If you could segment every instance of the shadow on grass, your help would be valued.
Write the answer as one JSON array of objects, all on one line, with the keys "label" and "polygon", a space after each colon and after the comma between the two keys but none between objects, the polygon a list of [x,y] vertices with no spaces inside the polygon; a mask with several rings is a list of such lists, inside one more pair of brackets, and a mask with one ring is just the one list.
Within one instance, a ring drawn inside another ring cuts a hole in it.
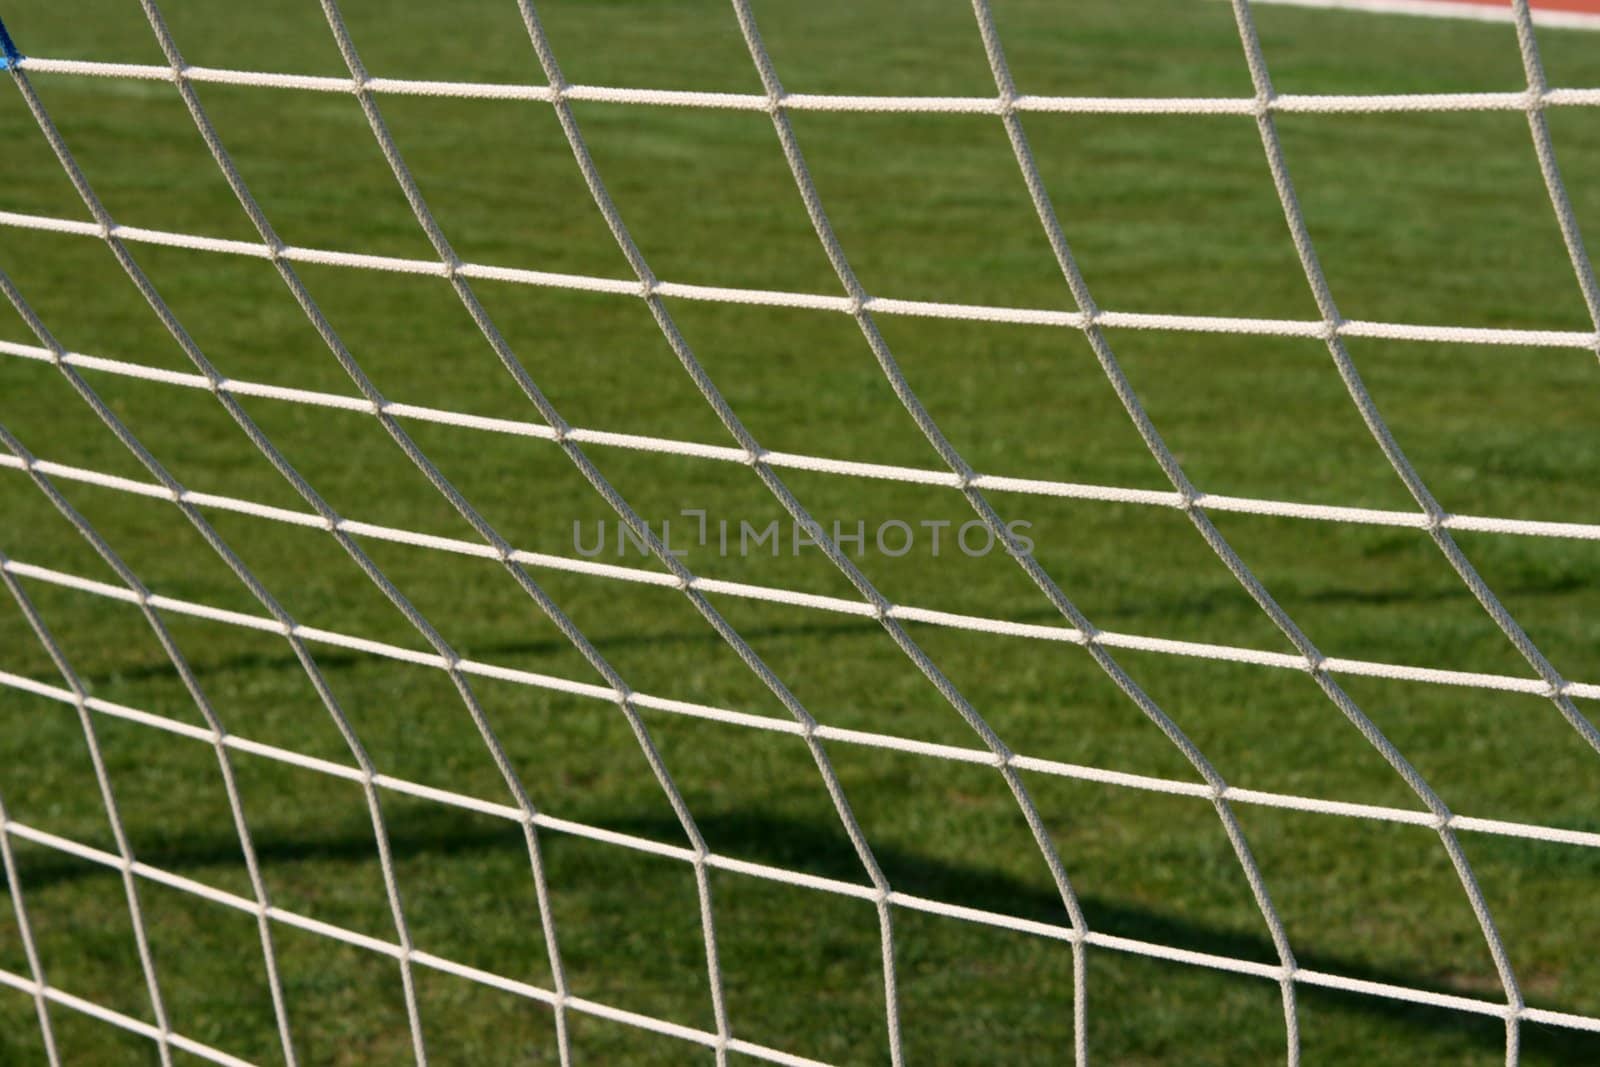
[{"label": "shadow on grass", "polygon": [[[716,853],[865,886],[861,865],[841,830],[754,811],[702,814],[697,824]],[[1058,926],[1069,925],[1063,902],[1055,892],[992,870],[946,862],[903,849],[879,848],[876,856],[896,890]],[[1272,964],[1277,962],[1268,936],[1209,925],[1114,899],[1085,896],[1080,899],[1091,927],[1098,932],[1227,957]],[[518,826],[489,829],[481,818],[433,805],[395,803],[391,797],[389,823],[395,860],[465,858],[501,850],[523,852],[526,843]],[[1333,1008],[1414,1030],[1473,1041],[1491,1053],[1504,1045],[1498,1027],[1462,1025],[1485,1017],[1462,1018],[1448,1012],[1379,997],[1319,990],[1321,1001]],[[265,834],[254,840],[263,864],[371,862],[377,855],[369,824],[353,822],[342,830],[304,838]],[[548,866],[569,868],[553,885],[583,881],[612,886],[626,884],[635,874],[625,867],[628,849],[588,848],[579,855],[567,852],[577,839],[548,830],[540,836]],[[207,839],[185,838],[140,851],[139,859],[153,866],[193,877],[207,867],[243,865],[237,843],[230,835]],[[1497,999],[1493,991],[1449,988],[1436,977],[1376,966],[1357,958],[1324,952],[1296,954],[1301,967],[1369,981],[1454,992],[1485,1000]],[[119,879],[119,871],[52,853],[31,856],[22,878],[30,894],[91,879]],[[1593,1062],[1594,1036],[1558,1028],[1526,1027],[1524,1048],[1561,1062]],[[671,844],[685,844],[679,824],[669,818],[591,815],[591,821],[612,829]],[[649,885],[640,884],[641,904],[648,899]]]}]

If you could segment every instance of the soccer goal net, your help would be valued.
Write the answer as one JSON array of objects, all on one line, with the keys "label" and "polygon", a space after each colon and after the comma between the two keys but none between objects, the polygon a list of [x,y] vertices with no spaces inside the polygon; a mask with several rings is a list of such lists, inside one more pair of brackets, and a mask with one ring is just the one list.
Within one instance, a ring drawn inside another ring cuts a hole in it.
[{"label": "soccer goal net", "polygon": [[1517,1],[1469,23],[1232,3],[604,4],[137,4],[94,16],[45,3],[4,4],[0,222],[0,737],[0,1058],[12,1062],[1157,1062],[1588,1062],[1600,1053],[1600,778],[1595,610],[1600,609],[1600,287],[1580,229],[1600,223],[1600,40]]}]

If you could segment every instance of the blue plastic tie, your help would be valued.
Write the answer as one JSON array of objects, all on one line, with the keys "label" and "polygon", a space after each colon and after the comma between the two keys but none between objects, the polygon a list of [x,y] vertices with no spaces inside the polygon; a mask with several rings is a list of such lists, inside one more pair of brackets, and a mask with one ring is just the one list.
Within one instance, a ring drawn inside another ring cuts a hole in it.
[{"label": "blue plastic tie", "polygon": [[14,41],[5,27],[3,19],[0,19],[0,70],[9,69],[13,63],[21,61],[24,57],[17,48]]}]

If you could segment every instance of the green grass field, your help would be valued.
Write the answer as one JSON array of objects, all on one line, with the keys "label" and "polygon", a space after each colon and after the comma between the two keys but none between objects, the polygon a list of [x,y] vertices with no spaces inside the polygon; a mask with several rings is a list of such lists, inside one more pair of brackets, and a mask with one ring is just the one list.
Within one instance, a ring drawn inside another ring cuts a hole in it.
[{"label": "green grass field", "polygon": [[[1285,151],[1335,298],[1351,320],[1591,330],[1519,112],[1280,116]],[[1065,231],[1100,307],[1120,311],[1316,319],[1250,117],[1026,115],[1023,120]],[[795,132],[862,285],[885,298],[1072,309],[997,117],[796,113]],[[1354,340],[1349,347],[1387,421],[1445,508],[1458,513],[1588,523],[1600,516],[1600,366],[1583,350]],[[1112,329],[1108,336],[1143,404],[1197,486],[1212,493],[1381,508],[1411,507],[1317,340]],[[765,114],[577,103],[574,113],[629,229],[662,280],[839,294]],[[1429,828],[1236,805],[1301,967],[1481,999],[1502,996],[1487,949],[1437,837]],[[1167,490],[1077,330],[882,316],[878,323],[922,402],[974,467],[990,474]],[[1219,528],[1326,655],[1524,676],[1530,672],[1421,531],[1218,513]],[[1278,959],[1215,812],[1205,800],[1024,773],[1094,931],[1270,964]],[[381,110],[443,229],[465,261],[629,278],[547,104],[380,96]],[[888,1062],[877,918],[871,903],[720,870],[710,877],[732,1033],[799,1056],[849,1063]],[[767,449],[939,468],[845,314],[669,300],[670,313],[733,408]],[[833,742],[827,752],[890,883],[899,891],[1057,925],[1068,919],[1013,799],[994,769]],[[1030,521],[1038,559],[1097,626],[1126,633],[1292,651],[1176,509],[992,493],[1002,516]],[[1459,814],[1600,831],[1600,761],[1544,698],[1352,676],[1344,686]],[[254,195],[288,244],[424,259],[433,258],[352,97],[202,84],[198,94]],[[698,1029],[715,1029],[690,865],[556,831],[540,838],[571,993]],[[1072,1058],[1072,956],[1065,942],[896,908],[895,955],[908,1063],[1062,1063]],[[1410,791],[1303,673],[1130,651],[1116,657],[1235,786],[1415,809]],[[638,298],[482,281],[472,285],[529,372],[572,426],[730,445]],[[1228,5],[1196,0],[1005,0],[996,13],[1021,92],[1117,96],[1252,95]],[[515,823],[388,790],[381,798],[415,947],[542,988],[551,982],[523,837]],[[911,624],[909,632],[1017,753],[1193,782],[1195,771],[1076,646]],[[713,852],[860,884],[866,881],[802,740],[796,737],[646,710],[643,719]],[[111,215],[128,225],[256,240],[171,84],[39,74],[31,81]],[[304,265],[300,277],[373,381],[391,400],[508,419],[537,420],[442,279]],[[993,80],[964,2],[758,4],[773,61],[790,92],[993,95]],[[1243,1064],[1284,1058],[1283,1014],[1275,982],[1089,947],[1090,1052],[1103,1064]],[[1519,91],[1525,84],[1511,27],[1263,7],[1256,17],[1279,92]],[[471,684],[535,804],[560,818],[682,846],[685,836],[614,704],[477,677]],[[715,604],[822,724],[973,748],[980,742],[873,620],[722,596]],[[239,786],[274,905],[377,938],[395,938],[363,792],[354,782],[234,751]],[[1461,837],[1531,1006],[1600,1015],[1600,851],[1466,832]],[[134,244],[131,251],[202,350],[230,378],[352,395],[353,388],[265,260]],[[635,691],[786,719],[787,712],[676,590],[533,568],[532,573]],[[144,879],[138,886],[172,1029],[253,1062],[282,1063],[254,917]],[[244,896],[250,888],[211,746],[113,717],[93,720],[134,854],[150,865]],[[760,93],[728,4],[566,0],[539,8],[572,83]],[[509,796],[448,677],[438,670],[313,643],[318,664],[382,773],[500,803]],[[146,1021],[152,1017],[118,872],[13,835],[15,860],[45,972],[52,986]],[[346,518],[468,540],[478,539],[368,415],[248,397],[242,405],[318,492]],[[0,267],[68,349],[173,370],[193,370],[98,239],[0,226]],[[552,443],[410,420],[405,427],[440,470],[516,547],[565,556],[611,512]],[[463,657],[588,682],[601,680],[495,562],[366,539],[362,547]],[[394,960],[278,923],[274,939],[300,1063],[405,1063],[412,1045]],[[166,622],[231,734],[347,765],[351,756],[282,637],[168,613]],[[373,76],[534,83],[543,79],[511,0],[401,5],[349,0],[348,26]],[[1461,533],[1465,552],[1565,678],[1600,681],[1600,542]],[[87,382],[187,488],[306,509],[209,393],[87,370]],[[207,518],[301,623],[421,650],[424,642],[326,532],[212,510]],[[0,689],[0,796],[11,821],[114,851],[75,708],[13,687]],[[1298,1006],[1306,1064],[1499,1063],[1505,1034],[1494,1018],[1302,986]],[[199,713],[135,607],[25,577],[20,581],[93,696],[198,726]],[[171,503],[63,480],[56,484],[153,592],[255,615],[262,609]],[[345,76],[316,3],[175,1],[161,6],[190,64]],[[556,1062],[550,1008],[461,978],[418,967],[416,994],[433,1063]],[[899,559],[868,550],[857,563],[892,602],[1045,625],[1062,621],[1010,558],[918,549]],[[0,423],[39,459],[150,480],[50,364],[0,354]],[[652,524],[691,508],[760,528],[784,513],[746,467],[595,445],[586,453]],[[0,16],[28,56],[163,63],[138,5],[9,0]],[[972,512],[952,490],[784,470],[782,479],[823,522],[968,521]],[[0,554],[113,584],[117,578],[19,470],[0,469]],[[0,90],[0,210],[88,219],[13,86]],[[712,546],[686,555],[696,574],[842,597],[856,594],[818,551],[722,555]],[[574,1063],[711,1064],[707,1048],[573,1012]],[[1600,243],[1600,112],[1563,107],[1548,117],[1580,223]],[[154,1063],[152,1042],[57,1004],[50,1016],[66,1064]],[[0,669],[59,687],[62,679],[11,597],[0,598]],[[1600,86],[1600,38],[1552,30],[1540,38],[1552,86]],[[32,998],[0,987],[0,1063],[44,1062]],[[1525,1063],[1596,1063],[1600,1035],[1527,1024]],[[0,911],[0,968],[29,974],[10,900]],[[0,304],[0,340],[37,344],[20,316]]]}]

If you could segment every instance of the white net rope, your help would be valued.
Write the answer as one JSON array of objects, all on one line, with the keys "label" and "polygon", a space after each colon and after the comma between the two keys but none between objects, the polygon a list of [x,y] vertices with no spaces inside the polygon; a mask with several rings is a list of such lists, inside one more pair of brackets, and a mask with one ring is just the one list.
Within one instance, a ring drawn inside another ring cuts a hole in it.
[{"label": "white net rope", "polygon": [[[0,356],[51,363],[149,476],[143,481],[39,458],[0,426],[0,466],[23,474],[118,576],[113,584],[0,555],[0,579],[60,676],[51,682],[0,671],[0,685],[75,707],[117,849],[109,852],[0,815],[0,852],[30,974],[0,970],[0,982],[33,996],[47,1055],[58,1063],[51,1011],[68,1008],[151,1039],[166,1064],[176,1050],[222,1064],[245,1061],[170,1026],[140,904],[140,884],[155,883],[255,916],[283,1058],[297,1062],[272,936],[281,924],[393,959],[399,968],[415,1060],[429,1056],[413,976],[425,967],[550,1006],[561,1063],[572,1057],[567,1018],[575,1011],[712,1049],[778,1063],[815,1062],[738,1036],[725,1003],[709,871],[720,870],[869,902],[877,909],[890,1060],[903,1062],[892,920],[898,908],[1061,940],[1073,959],[1074,1059],[1089,1061],[1087,947],[1226,971],[1276,983],[1282,998],[1286,1061],[1299,1062],[1298,986],[1321,987],[1503,1019],[1506,1062],[1517,1062],[1523,1022],[1600,1032],[1600,1017],[1527,1007],[1493,917],[1457,838],[1462,831],[1600,849],[1600,833],[1454,813],[1341,686],[1340,677],[1365,677],[1539,695],[1598,753],[1600,734],[1572,698],[1600,698],[1600,682],[1569,681],[1555,670],[1457,546],[1452,530],[1543,538],[1600,540],[1600,524],[1450,514],[1438,504],[1385,425],[1344,345],[1349,337],[1600,350],[1600,290],[1561,177],[1544,111],[1600,105],[1600,89],[1550,89],[1545,82],[1526,0],[1512,5],[1527,91],[1349,96],[1276,94],[1246,0],[1233,0],[1233,15],[1255,93],[1249,98],[1127,98],[1032,96],[1017,92],[987,0],[972,6],[996,90],[992,97],[826,96],[785,91],[747,0],[731,4],[763,94],[685,92],[568,84],[531,2],[517,4],[544,84],[486,84],[369,77],[334,0],[320,0],[348,77],[321,77],[188,66],[152,0],[140,4],[168,65],[146,66],[22,56],[6,39],[6,64],[13,83],[88,211],[91,222],[0,211],[0,225],[101,240],[194,367],[182,373],[65,349],[8,276],[0,287],[38,343],[0,342]],[[1595,331],[1496,329],[1348,320],[1340,314],[1313,247],[1275,127],[1276,114],[1501,111],[1525,113],[1542,177]],[[1305,321],[1103,311],[1082,276],[1030,149],[1023,122],[1029,113],[1251,115],[1319,318]],[[781,470],[912,483],[958,491],[1054,611],[1058,623],[1024,623],[891,602],[826,534],[818,546],[858,594],[850,599],[695,575],[586,457],[589,444],[747,466],[797,524],[821,528],[780,477]],[[1000,122],[1076,311],[905,301],[867,293],[834,232],[788,115],[795,111],[981,114]],[[1380,510],[1219,495],[1197,489],[1160,436],[1111,349],[1108,329],[1216,332],[1322,340],[1371,436],[1416,503],[1412,510]],[[838,294],[786,292],[673,283],[655,276],[608,192],[571,107],[573,101],[766,112],[839,288]],[[1301,967],[1233,809],[1242,804],[1433,829],[1455,872],[1498,974],[1499,997],[1460,996]],[[1045,325],[1082,333],[1170,491],[985,475],[963,459],[912,390],[875,322],[882,315]],[[543,102],[553,109],[581,174],[633,276],[617,279],[463,262],[440,228],[386,127],[379,102],[386,94]],[[1212,511],[1423,530],[1530,670],[1523,676],[1324,656],[1210,521]],[[1272,965],[1091,930],[1068,871],[1021,777],[1022,771],[1208,801],[1226,834],[1278,960]],[[668,298],[809,309],[850,316],[887,382],[945,466],[942,470],[864,463],[766,450],[732,409],[673,321]],[[1016,538],[985,494],[991,490],[1179,510],[1295,652],[1287,653],[1099,630]],[[1032,833],[1062,903],[1054,924],[905,893],[887,879],[830,763],[824,741],[988,767],[1000,775]],[[285,244],[230,159],[194,88],[208,83],[353,95],[435,258],[407,259]],[[1115,660],[1117,649],[1202,658],[1305,673],[1413,791],[1417,807],[1388,807],[1230,786],[1186,734]],[[699,1029],[574,995],[568,987],[540,849],[543,833],[571,835],[688,864],[694,873],[714,1029]],[[531,377],[472,290],[474,280],[590,291],[640,300],[733,445],[636,435],[570,425]],[[908,632],[906,622],[1079,647],[1191,764],[1198,780],[1161,779],[1014,752]],[[388,792],[515,822],[522,830],[553,982],[542,987],[418,949],[411,940],[380,800]],[[109,215],[29,81],[32,73],[170,82],[259,238],[244,242],[123,225]],[[642,709],[802,738],[862,868],[860,880],[843,880],[717,854],[709,848],[640,715]],[[537,419],[492,418],[386,399],[358,363],[295,272],[298,264],[443,277]],[[263,879],[231,762],[239,752],[359,784],[365,795],[392,919],[393,937],[375,937],[273,905]],[[713,604],[719,595],[875,620],[976,736],[966,747],[821,724]],[[538,806],[536,785],[520,779],[472,688],[480,677],[616,705],[683,830],[676,846],[563,818]],[[127,249],[135,243],[268,260],[352,384],[345,394],[225,378],[200,349]],[[554,443],[660,565],[637,567],[523,550],[504,538],[407,434],[401,419]],[[539,570],[676,589],[790,714],[787,720],[636,691],[539,584]],[[118,719],[212,747],[252,889],[243,896],[140,861],[130,847],[95,731],[99,718]],[[438,669],[451,681],[505,783],[506,801],[494,802],[385,774],[376,767],[317,664],[327,647]],[[248,397],[369,414],[479,537],[474,542],[361,521],[334,511],[239,404]],[[131,1017],[52,984],[40,961],[11,844],[13,837],[119,871],[154,1021]],[[496,561],[600,677],[595,684],[462,657],[361,547],[359,538]],[[333,762],[230,733],[165,625],[173,616],[279,635],[289,646],[348,748],[349,762]],[[428,652],[309,625],[291,616],[206,518],[213,511],[325,531],[415,628]],[[304,502],[299,510],[185,488],[145,447],[89,382],[101,374],[208,392]],[[26,593],[26,583],[53,585],[137,607],[205,722],[203,727],[93,696]],[[170,502],[240,580],[260,611],[229,610],[149,589],[56,486],[73,482]]]}]

